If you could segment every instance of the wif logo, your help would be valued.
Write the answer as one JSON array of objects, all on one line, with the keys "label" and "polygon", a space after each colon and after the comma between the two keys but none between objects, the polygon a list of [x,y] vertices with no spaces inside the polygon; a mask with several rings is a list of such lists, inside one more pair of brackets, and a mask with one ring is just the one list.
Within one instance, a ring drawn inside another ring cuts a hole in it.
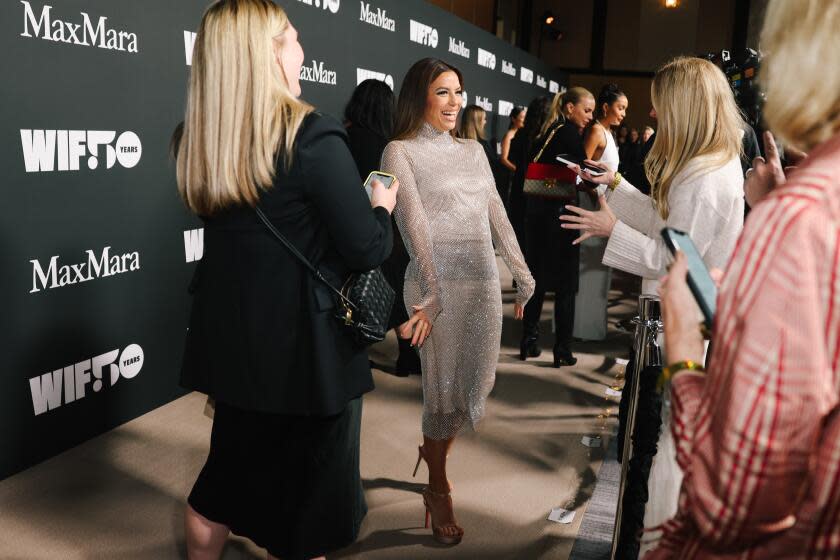
[{"label": "wif logo", "polygon": [[520,67],[520,79],[521,81],[533,84],[534,80],[534,74],[532,70],[525,67]]},{"label": "wif logo", "polygon": [[549,84],[549,91],[553,93],[557,93],[559,90],[559,84],[556,82],[550,79]]},{"label": "wif logo", "polygon": [[487,112],[493,112],[493,105],[487,97],[477,96],[475,98],[475,104],[483,109]]},{"label": "wif logo", "polygon": [[501,116],[509,116],[514,107],[513,103],[503,100],[499,100],[498,105],[498,114]]},{"label": "wif logo", "polygon": [[196,40],[197,33],[185,30],[183,31],[184,39],[185,53],[186,61],[186,65],[191,66],[195,40]]},{"label": "wif logo", "polygon": [[361,68],[357,68],[357,79],[356,84],[358,85],[368,79],[373,79],[381,81],[385,83],[393,90],[394,86],[394,80],[392,75],[387,74],[371,70]]},{"label": "wif logo", "polygon": [[323,7],[324,10],[328,10],[334,14],[338,13],[340,6],[340,0],[297,0],[306,5],[313,6],[317,8]]},{"label": "wif logo", "polygon": [[462,40],[457,40],[450,36],[449,39],[449,46],[448,51],[465,58],[470,58],[470,49],[466,47]]},{"label": "wif logo", "polygon": [[511,63],[507,61],[503,60],[502,63],[502,73],[515,77],[517,75],[515,66]]},{"label": "wif logo", "polygon": [[360,0],[361,9],[359,20],[392,32],[395,32],[395,20],[387,17],[387,11],[378,7],[375,11],[371,10],[370,3],[366,2]]},{"label": "wif logo", "polygon": [[184,237],[185,257],[187,263],[198,261],[203,258],[204,244],[204,231],[203,227],[198,229],[184,231]]},{"label": "wif logo", "polygon": [[485,50],[479,47],[478,49],[477,61],[479,65],[489,69],[494,70],[496,66],[496,57],[494,53]]},{"label": "wif logo", "polygon": [[24,29],[21,36],[71,44],[82,46],[91,46],[108,50],[115,50],[132,53],[138,53],[138,39],[136,34],[107,27],[107,17],[99,16],[95,26],[86,12],[80,12],[82,22],[76,23],[51,17],[52,6],[45,4],[37,18],[28,0],[19,0],[24,8]]},{"label": "wif logo", "polygon": [[410,40],[417,43],[433,48],[437,48],[438,44],[438,33],[436,29],[411,19],[410,22]]},{"label": "wif logo", "polygon": [[110,255],[110,247],[105,247],[101,252],[98,258],[93,250],[86,250],[87,260],[77,264],[63,265],[59,266],[59,256],[52,256],[45,271],[38,259],[29,260],[32,266],[32,288],[29,293],[35,293],[41,291],[82,283],[103,277],[107,277],[140,269],[140,259],[138,251],[117,255]]},{"label": "wif logo", "polygon": [[326,70],[324,67],[324,63],[313,60],[310,66],[302,66],[300,74],[300,79],[305,81],[330,85],[336,85],[337,73],[333,70]]},{"label": "wif logo", "polygon": [[87,166],[91,171],[98,168],[101,155],[99,148],[104,146],[106,168],[111,169],[117,161],[125,168],[133,168],[141,159],[142,147],[139,137],[132,131],[123,132],[116,140],[116,144],[112,145],[116,136],[116,131],[52,130],[21,129],[20,134],[26,172],[78,171],[80,167],[80,160],[87,155]]},{"label": "wif logo", "polygon": [[545,89],[547,85],[546,79],[539,75],[537,75],[536,78],[536,82],[539,87],[541,87]]},{"label": "wif logo", "polygon": [[119,349],[112,350],[99,355],[29,379],[30,389],[34,412],[36,416],[86,397],[88,385],[91,385],[93,392],[100,392],[105,386],[104,379],[109,379],[111,388],[122,378],[132,379],[138,375],[144,363],[144,351],[138,344],[130,344],[120,353]]}]

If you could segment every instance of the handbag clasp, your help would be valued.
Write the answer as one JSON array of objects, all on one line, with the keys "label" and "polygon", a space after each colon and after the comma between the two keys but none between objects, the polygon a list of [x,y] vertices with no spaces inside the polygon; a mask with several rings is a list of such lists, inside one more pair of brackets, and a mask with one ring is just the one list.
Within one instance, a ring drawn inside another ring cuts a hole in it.
[{"label": "handbag clasp", "polygon": [[548,179],[544,179],[544,184],[546,188],[555,188],[557,184],[557,179],[555,178],[546,178]]}]

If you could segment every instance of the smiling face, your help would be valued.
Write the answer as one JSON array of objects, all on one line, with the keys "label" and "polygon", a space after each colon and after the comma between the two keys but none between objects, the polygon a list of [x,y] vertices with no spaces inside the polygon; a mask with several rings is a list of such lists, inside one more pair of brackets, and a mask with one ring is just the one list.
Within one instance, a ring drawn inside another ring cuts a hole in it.
[{"label": "smiling face", "polygon": [[461,85],[457,75],[450,70],[442,73],[433,81],[428,90],[424,115],[424,120],[440,132],[447,132],[452,130],[456,127],[458,113],[462,105],[462,94]]}]

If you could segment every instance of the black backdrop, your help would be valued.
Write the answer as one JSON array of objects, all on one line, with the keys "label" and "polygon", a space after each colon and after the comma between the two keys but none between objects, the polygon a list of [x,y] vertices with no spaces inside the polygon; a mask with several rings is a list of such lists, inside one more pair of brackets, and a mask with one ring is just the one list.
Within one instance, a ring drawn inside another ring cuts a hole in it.
[{"label": "black backdrop", "polygon": [[[203,0],[23,0],[0,3],[0,122],[2,129],[3,200],[0,204],[0,357],[0,479],[178,397],[177,375],[189,304],[185,286],[202,251],[200,222],[185,211],[176,194],[173,166],[167,153],[171,130],[182,118],[193,35],[207,2]],[[281,3],[300,32],[306,56],[302,97],[338,118],[357,81],[372,76],[398,87],[412,61],[435,55],[463,69],[468,102],[485,104],[491,134],[502,135],[510,107],[566,85],[564,77],[527,54],[421,0],[288,0]]]}]

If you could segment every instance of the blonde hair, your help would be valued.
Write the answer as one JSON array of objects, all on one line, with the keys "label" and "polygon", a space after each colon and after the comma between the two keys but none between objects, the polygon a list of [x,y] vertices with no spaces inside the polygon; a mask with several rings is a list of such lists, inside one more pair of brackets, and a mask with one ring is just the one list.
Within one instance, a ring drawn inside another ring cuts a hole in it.
[{"label": "blonde hair", "polygon": [[295,138],[305,116],[314,109],[299,100],[291,93],[276,59],[280,36],[289,29],[289,20],[284,11],[269,0],[218,0],[206,9],[195,40],[183,135],[177,154],[177,182],[180,195],[190,209],[199,215],[211,215],[228,206],[244,203],[254,206],[259,199],[259,190],[271,187],[279,154],[289,167]]},{"label": "blonde hair", "polygon": [[667,63],[657,71],[651,86],[651,100],[657,114],[658,128],[654,143],[645,161],[645,172],[652,186],[651,196],[662,218],[666,220],[669,214],[668,194],[675,178],[694,157],[705,156],[703,171],[720,168],[742,152],[743,120],[723,72],[710,62],[699,58],[679,57]]},{"label": "blonde hair", "polygon": [[761,36],[761,46],[766,52],[759,78],[766,92],[764,116],[769,127],[782,139],[804,150],[808,150],[829,139],[840,130],[840,72],[837,67],[837,59],[840,48],[840,3],[815,0],[782,1],[770,0]]},{"label": "blonde hair", "polygon": [[460,138],[475,140],[485,140],[485,134],[484,128],[481,123],[481,117],[485,114],[485,110],[479,106],[475,105],[469,105],[464,109],[459,134]]},{"label": "blonde hair", "polygon": [[565,123],[566,116],[564,111],[566,104],[571,103],[575,105],[585,98],[590,98],[595,99],[593,94],[585,88],[577,86],[569,89],[563,92],[559,92],[554,96],[549,113],[549,118],[543,123],[538,137],[544,136],[555,122],[559,120]]}]

